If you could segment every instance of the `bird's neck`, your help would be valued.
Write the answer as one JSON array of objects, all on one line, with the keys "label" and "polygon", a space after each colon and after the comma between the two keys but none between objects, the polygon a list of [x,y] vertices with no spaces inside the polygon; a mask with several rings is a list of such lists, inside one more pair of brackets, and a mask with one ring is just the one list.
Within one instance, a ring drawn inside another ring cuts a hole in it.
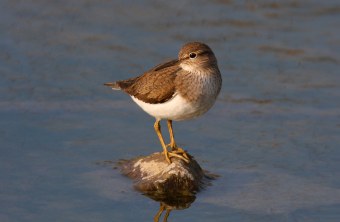
[{"label": "bird's neck", "polygon": [[213,74],[219,73],[219,69],[218,69],[217,65],[209,65],[205,66],[201,64],[197,65],[193,64],[187,65],[189,64],[180,64],[180,67],[184,70],[195,75],[205,75],[205,76],[210,74],[215,75]]}]

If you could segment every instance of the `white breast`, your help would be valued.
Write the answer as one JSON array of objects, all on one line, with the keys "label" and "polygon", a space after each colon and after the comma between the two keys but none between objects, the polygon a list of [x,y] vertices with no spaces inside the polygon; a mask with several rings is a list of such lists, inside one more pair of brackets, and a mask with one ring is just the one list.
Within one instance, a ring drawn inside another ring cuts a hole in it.
[{"label": "white breast", "polygon": [[178,121],[183,120],[191,119],[199,116],[203,114],[209,110],[214,104],[220,88],[221,81],[212,75],[206,75],[203,73],[195,73],[195,78],[193,78],[194,87],[187,90],[198,90],[197,96],[190,101],[183,97],[177,92],[173,97],[173,98],[164,103],[152,104],[144,102],[140,100],[133,96],[131,96],[134,101],[146,112],[157,119],[169,119]]},{"label": "white breast", "polygon": [[203,114],[209,110],[215,102],[215,98],[205,102],[204,104],[200,103],[190,103],[180,95],[175,95],[172,99],[164,103],[152,104],[146,103],[132,96],[131,97],[133,100],[135,102],[146,112],[157,119],[169,119],[177,121],[185,120],[194,118],[199,116]]}]

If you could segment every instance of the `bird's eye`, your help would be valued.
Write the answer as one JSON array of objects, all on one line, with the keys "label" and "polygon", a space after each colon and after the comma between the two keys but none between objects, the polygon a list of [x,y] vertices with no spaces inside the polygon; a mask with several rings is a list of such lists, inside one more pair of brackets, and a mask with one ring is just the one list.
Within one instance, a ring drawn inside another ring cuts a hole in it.
[{"label": "bird's eye", "polygon": [[193,59],[197,57],[197,54],[193,52],[189,54],[189,56],[192,60]]}]

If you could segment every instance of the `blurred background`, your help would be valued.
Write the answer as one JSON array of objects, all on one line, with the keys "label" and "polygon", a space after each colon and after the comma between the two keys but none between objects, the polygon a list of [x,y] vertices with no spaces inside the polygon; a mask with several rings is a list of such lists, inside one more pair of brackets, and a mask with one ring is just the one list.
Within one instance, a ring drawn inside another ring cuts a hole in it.
[{"label": "blurred background", "polygon": [[340,1],[293,0],[283,1],[267,0],[251,1],[216,0],[208,1],[89,1],[0,0],[0,221],[151,221],[160,204],[132,190],[132,182],[111,167],[115,161],[160,151],[161,147],[153,129],[154,120],[133,103],[127,95],[104,87],[102,83],[140,75],[156,64],[177,56],[179,48],[188,41],[204,41],[215,51],[223,78],[223,89],[213,109],[199,119],[174,123],[176,141],[193,155],[202,167],[221,176],[206,190],[199,193],[190,208],[171,212],[169,221],[309,221],[340,221]]}]

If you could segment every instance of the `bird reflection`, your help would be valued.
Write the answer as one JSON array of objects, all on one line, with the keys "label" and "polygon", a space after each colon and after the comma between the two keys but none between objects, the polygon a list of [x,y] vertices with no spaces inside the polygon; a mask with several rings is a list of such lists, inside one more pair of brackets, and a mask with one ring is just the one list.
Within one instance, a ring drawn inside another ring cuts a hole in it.
[{"label": "bird reflection", "polygon": [[195,201],[196,197],[195,195],[191,193],[183,194],[176,194],[172,193],[171,195],[167,194],[161,194],[156,192],[152,193],[148,193],[144,195],[160,203],[160,206],[158,211],[154,217],[154,222],[160,222],[161,217],[164,212],[163,220],[161,221],[166,222],[172,210],[183,210],[189,208],[194,201]]},{"label": "bird reflection", "polygon": [[167,208],[167,206],[165,204],[161,203],[160,204],[160,208],[158,212],[157,213],[154,218],[154,222],[159,222],[160,217],[165,210],[166,212],[163,218],[163,222],[167,222],[167,219],[172,209]]}]

